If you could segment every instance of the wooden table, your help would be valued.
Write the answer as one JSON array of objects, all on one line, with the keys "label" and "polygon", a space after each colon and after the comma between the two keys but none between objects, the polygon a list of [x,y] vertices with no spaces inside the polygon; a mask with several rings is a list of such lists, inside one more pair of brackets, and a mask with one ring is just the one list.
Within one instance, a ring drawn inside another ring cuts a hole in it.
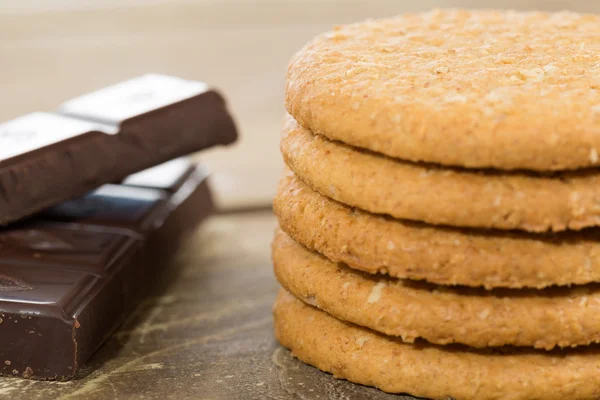
[{"label": "wooden table", "polygon": [[269,245],[276,223],[270,210],[215,216],[206,221],[189,241],[172,267],[179,272],[163,292],[152,297],[142,304],[117,333],[110,338],[87,364],[76,379],[68,382],[43,382],[12,378],[0,378],[0,397],[14,400],[59,399],[288,399],[364,399],[409,398],[388,395],[373,389],[338,380],[298,361],[277,344],[273,336],[271,307],[278,289],[272,270]]}]

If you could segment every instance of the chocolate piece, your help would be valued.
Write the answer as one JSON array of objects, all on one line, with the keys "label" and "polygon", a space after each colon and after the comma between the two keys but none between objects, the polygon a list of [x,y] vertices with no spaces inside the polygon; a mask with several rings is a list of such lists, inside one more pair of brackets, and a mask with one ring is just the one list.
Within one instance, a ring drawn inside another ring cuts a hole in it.
[{"label": "chocolate piece", "polygon": [[[124,319],[126,315],[154,285],[163,281],[164,273],[173,271],[166,268],[186,236],[213,208],[204,172],[197,168],[173,169],[168,165],[154,169],[156,176],[171,185],[159,189],[129,185],[106,185],[84,197],[61,204],[35,217],[0,231],[0,374],[47,380],[69,380],[77,371]],[[151,183],[150,179],[145,181],[145,187]]]},{"label": "chocolate piece", "polygon": [[140,187],[148,187],[165,189],[172,192],[181,186],[183,180],[186,179],[190,169],[190,161],[184,158],[179,158],[140,172],[129,176],[122,182],[125,185]]},{"label": "chocolate piece", "polygon": [[161,75],[146,75],[66,102],[58,111],[62,114],[33,113],[0,125],[0,224],[5,224],[33,214],[62,201],[79,196],[103,184],[120,181],[129,175],[180,156],[195,152],[212,146],[229,144],[235,141],[237,136],[235,125],[228,112],[223,98],[204,84]]}]

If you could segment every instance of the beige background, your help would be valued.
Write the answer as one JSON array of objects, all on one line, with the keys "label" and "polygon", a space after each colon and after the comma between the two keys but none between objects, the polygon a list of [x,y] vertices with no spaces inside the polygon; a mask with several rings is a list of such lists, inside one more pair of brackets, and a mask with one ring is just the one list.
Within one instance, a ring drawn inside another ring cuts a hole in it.
[{"label": "beige background", "polygon": [[229,209],[269,205],[282,166],[278,152],[278,132],[284,111],[282,104],[285,69],[290,56],[310,38],[336,24],[436,7],[503,7],[529,9],[600,11],[600,1],[588,0],[491,0],[487,1],[417,0],[322,1],[280,0],[174,0],[119,1],[115,0],[0,0],[0,122],[34,110],[51,110],[67,98],[146,72],[158,72],[207,81],[225,93],[240,127],[242,138],[233,149],[211,151],[198,156],[212,167],[220,205]]}]

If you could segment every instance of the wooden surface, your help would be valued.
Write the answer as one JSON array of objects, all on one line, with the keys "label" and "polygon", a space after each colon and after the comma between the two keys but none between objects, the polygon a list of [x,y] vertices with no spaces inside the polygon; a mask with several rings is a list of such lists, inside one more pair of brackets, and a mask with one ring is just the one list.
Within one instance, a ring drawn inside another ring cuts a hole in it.
[{"label": "wooden surface", "polygon": [[0,378],[0,397],[15,400],[60,399],[242,399],[403,399],[383,394],[376,390],[338,380],[292,358],[287,350],[280,348],[273,338],[271,309],[278,287],[273,275],[268,245],[277,222],[269,211],[213,217],[203,224],[181,253],[179,273],[165,290],[143,303],[124,325],[95,355],[75,379],[65,383],[31,381],[15,378]]}]

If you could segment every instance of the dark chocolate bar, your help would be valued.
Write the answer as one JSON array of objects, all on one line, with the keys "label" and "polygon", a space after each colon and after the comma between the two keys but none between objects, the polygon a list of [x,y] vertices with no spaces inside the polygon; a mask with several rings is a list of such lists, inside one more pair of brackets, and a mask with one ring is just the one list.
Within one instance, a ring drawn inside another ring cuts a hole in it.
[{"label": "dark chocolate bar", "polygon": [[[128,180],[122,184],[108,184],[81,198],[65,202],[35,217],[0,231],[0,375],[47,380],[69,380],[77,371],[115,329],[143,296],[170,272],[166,267],[185,237],[213,208],[204,172],[182,161],[175,161]],[[152,186],[155,175],[157,187]]]},{"label": "dark chocolate bar", "polygon": [[217,145],[225,145],[234,142],[237,136],[235,125],[220,94],[201,83],[162,75],[147,75],[68,101],[61,106],[58,114],[34,113],[0,125],[0,224],[16,221],[62,201],[79,196],[106,183],[118,182],[129,175],[175,158]]}]

